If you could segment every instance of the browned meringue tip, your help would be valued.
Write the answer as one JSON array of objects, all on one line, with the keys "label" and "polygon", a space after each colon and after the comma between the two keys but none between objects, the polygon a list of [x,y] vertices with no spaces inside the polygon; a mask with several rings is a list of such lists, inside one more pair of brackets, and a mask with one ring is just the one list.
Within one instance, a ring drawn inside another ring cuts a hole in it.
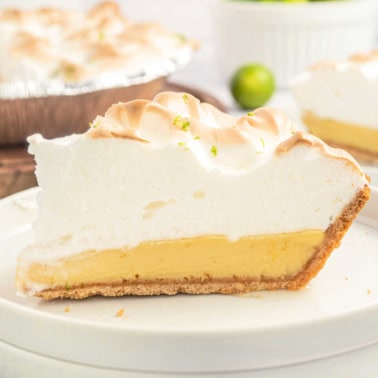
[{"label": "browned meringue tip", "polygon": [[319,71],[326,69],[335,69],[337,66],[337,62],[335,61],[320,61],[316,63],[315,63],[310,66],[309,65],[309,70],[314,72]]},{"label": "browned meringue tip", "polygon": [[342,149],[336,148],[331,147],[319,138],[311,134],[307,133],[303,131],[296,131],[292,136],[279,144],[276,149],[276,154],[281,155],[288,152],[297,146],[301,144],[306,144],[318,150],[321,154],[338,159],[343,160],[354,170],[358,172],[362,175],[367,176],[361,169],[357,161],[346,151]]},{"label": "browned meringue tip", "polygon": [[[305,144],[315,149],[325,156],[344,160],[352,167],[363,174],[357,162],[344,150],[332,148],[318,138],[303,131],[296,130],[295,125],[283,112],[277,109],[266,107],[260,108],[246,115],[236,118],[222,112],[210,104],[202,103],[196,98],[188,93],[178,92],[161,92],[155,96],[152,101],[144,100],[134,100],[127,103],[119,103],[114,105],[106,112],[105,117],[99,117],[95,120],[96,126],[88,131],[88,136],[95,138],[117,137],[133,139],[138,141],[154,143],[142,130],[146,127],[144,116],[154,114],[168,138],[167,143],[177,143],[177,140],[199,140],[204,141],[211,146],[246,146],[254,144],[257,138],[262,139],[266,136],[270,139],[269,143],[273,143],[273,150],[277,156],[287,153],[300,144]],[[219,127],[208,124],[210,118],[214,122],[219,122]]]},{"label": "browned meringue tip", "polygon": [[201,47],[201,43],[197,40],[193,39],[189,39],[188,42],[188,43],[193,50],[196,51],[200,49]]},{"label": "browned meringue tip", "polygon": [[359,63],[365,63],[373,61],[378,61],[378,49],[375,49],[370,52],[364,53],[356,53],[350,56],[349,59],[350,62]]},{"label": "browned meringue tip", "polygon": [[[157,119],[163,123],[162,127],[170,129],[168,133],[173,138],[180,139],[180,135],[184,138],[190,136],[194,139],[201,139],[217,145],[244,145],[252,143],[256,135],[253,130],[269,134],[274,138],[281,138],[281,135],[290,135],[294,127],[293,123],[279,109],[269,108],[261,108],[248,115],[235,118],[221,111],[212,105],[200,102],[197,98],[187,93],[181,92],[161,92],[155,96],[152,101],[142,100],[136,100],[126,103],[119,103],[114,105],[106,112],[105,117],[99,117],[93,122],[94,126],[88,131],[88,135],[95,138],[116,137],[127,138],[153,142],[140,134],[146,114],[155,114]],[[219,128],[207,123],[209,119],[219,124]]]},{"label": "browned meringue tip", "polygon": [[375,61],[378,61],[378,48],[368,52],[360,52],[350,55],[347,59],[343,60],[338,60],[320,61],[313,64],[309,67],[309,71],[313,71],[313,72],[325,70],[329,69],[333,70],[337,68],[338,64],[345,62],[346,63],[363,64]]},{"label": "browned meringue tip", "polygon": [[88,11],[87,16],[90,18],[95,18],[99,17],[102,18],[106,16],[109,16],[120,15],[121,12],[120,7],[118,3],[114,1],[104,1],[96,5],[90,10]]}]

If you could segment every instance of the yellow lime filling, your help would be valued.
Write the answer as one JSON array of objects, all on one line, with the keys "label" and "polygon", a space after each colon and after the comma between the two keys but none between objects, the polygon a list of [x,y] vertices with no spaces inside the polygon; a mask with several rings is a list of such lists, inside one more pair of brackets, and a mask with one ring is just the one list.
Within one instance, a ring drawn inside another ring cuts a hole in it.
[{"label": "yellow lime filling", "polygon": [[324,119],[320,118],[311,112],[306,112],[303,116],[303,120],[311,133],[328,142],[333,142],[342,145],[356,148],[362,150],[374,153],[378,153],[378,129],[370,128],[353,124],[345,123],[331,119]]},{"label": "yellow lime filling", "polygon": [[316,249],[324,239],[324,232],[320,230],[309,230],[301,232],[244,237],[234,242],[230,241],[224,236],[208,236],[186,239],[144,242],[134,248],[129,249],[123,248],[98,251],[87,251],[51,264],[33,263],[29,266],[27,273],[28,279],[35,283],[52,286],[64,286],[69,288],[74,285],[107,282],[105,283],[119,282],[123,280],[146,280],[167,279],[171,280],[219,278],[224,279],[237,277],[241,278],[262,279],[276,279],[292,277],[299,273],[313,256]]}]

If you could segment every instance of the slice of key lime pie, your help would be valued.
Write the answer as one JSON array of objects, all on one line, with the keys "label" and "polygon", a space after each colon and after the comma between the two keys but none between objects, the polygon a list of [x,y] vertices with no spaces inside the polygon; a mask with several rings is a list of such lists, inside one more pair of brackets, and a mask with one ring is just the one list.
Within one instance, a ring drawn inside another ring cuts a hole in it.
[{"label": "slice of key lime pie", "polygon": [[377,103],[378,93],[378,50],[367,53],[354,54],[346,60],[331,62],[321,62],[314,65],[307,71],[299,76],[292,82],[291,89],[301,109],[303,121],[311,132],[333,146],[345,149],[358,159],[364,162],[374,163],[378,164],[378,107]]},{"label": "slice of key lime pie", "polygon": [[346,230],[369,197],[368,179],[353,158],[342,150],[332,149],[315,137],[296,130],[292,122],[276,109],[262,108],[239,118],[234,118],[187,94],[167,92],[157,95],[153,101],[139,100],[113,105],[103,117],[97,117],[86,134],[48,140],[37,134],[29,138],[30,149],[37,161],[37,177],[41,190],[38,196],[39,216],[34,226],[35,242],[22,251],[18,261],[17,284],[19,293],[50,299],[57,298],[82,298],[94,295],[114,296],[189,293],[236,293],[268,289],[297,289],[304,286],[322,267],[333,249],[338,246]]}]

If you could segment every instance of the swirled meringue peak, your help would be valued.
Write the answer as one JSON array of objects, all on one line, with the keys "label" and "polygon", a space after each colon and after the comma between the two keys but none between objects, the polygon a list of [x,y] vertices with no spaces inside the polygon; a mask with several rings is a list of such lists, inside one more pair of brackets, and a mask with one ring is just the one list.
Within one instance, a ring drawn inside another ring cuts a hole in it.
[{"label": "swirled meringue peak", "polygon": [[202,103],[196,98],[186,93],[162,92],[151,101],[141,100],[115,104],[107,111],[104,117],[99,116],[95,119],[86,135],[95,138],[115,137],[132,139],[150,144],[152,149],[172,145],[194,154],[201,163],[210,169],[216,168],[228,173],[239,173],[261,165],[273,158],[279,144],[292,137],[296,132],[295,126],[281,111],[271,108],[261,108],[240,117],[236,118],[222,112],[215,107],[207,103]]}]

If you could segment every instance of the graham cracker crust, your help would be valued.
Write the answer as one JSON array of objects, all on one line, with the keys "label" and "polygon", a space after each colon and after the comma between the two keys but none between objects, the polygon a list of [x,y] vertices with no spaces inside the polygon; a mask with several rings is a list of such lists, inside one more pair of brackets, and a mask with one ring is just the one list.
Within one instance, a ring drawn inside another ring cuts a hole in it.
[{"label": "graham cracker crust", "polygon": [[284,277],[278,280],[273,280],[268,277],[261,277],[260,279],[244,277],[238,277],[219,279],[209,277],[204,280],[196,279],[168,280],[170,279],[144,280],[137,279],[112,283],[96,283],[74,286],[67,288],[61,286],[44,290],[34,295],[47,300],[59,299],[81,299],[97,295],[114,297],[128,295],[144,296],[159,295],[174,295],[179,293],[194,294],[208,294],[212,293],[229,294],[238,294],[253,291],[285,289],[292,290],[297,290],[305,286],[322,268],[333,250],[339,246],[343,237],[359,212],[370,197],[370,188],[366,185],[344,209],[340,216],[329,226],[325,233],[325,237],[314,253],[313,257],[306,265],[301,272],[294,277]]},{"label": "graham cracker crust", "polygon": [[370,189],[368,185],[365,185],[363,189],[357,193],[353,200],[344,209],[340,216],[327,228],[325,238],[314,254],[314,257],[310,260],[305,268],[296,276],[294,280],[290,281],[287,289],[296,290],[306,285],[323,267],[331,253],[334,249],[340,246],[342,239],[355,219],[370,197]]}]

